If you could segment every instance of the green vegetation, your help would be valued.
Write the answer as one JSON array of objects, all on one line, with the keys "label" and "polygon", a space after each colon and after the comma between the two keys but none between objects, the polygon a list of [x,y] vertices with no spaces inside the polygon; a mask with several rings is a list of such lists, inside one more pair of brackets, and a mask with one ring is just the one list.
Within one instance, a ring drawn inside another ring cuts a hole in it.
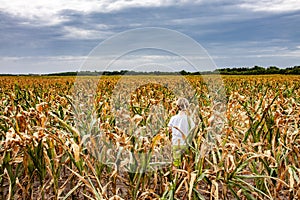
[{"label": "green vegetation", "polygon": [[107,75],[107,76],[122,75],[174,75],[178,74],[183,75],[200,75],[211,74],[234,75],[258,75],[271,74],[294,75],[300,75],[300,66],[297,66],[285,68],[279,68],[275,66],[271,66],[266,68],[259,66],[255,66],[251,68],[246,67],[232,68],[227,68],[217,69],[213,71],[193,72],[188,72],[184,70],[177,72],[165,72],[155,71],[151,72],[131,71],[127,70],[115,71],[92,71],[68,72],[64,72],[45,74],[0,74],[0,76],[17,76],[21,75],[30,76],[37,76],[41,75],[52,76],[92,76]]},{"label": "green vegetation", "polygon": [[221,74],[228,75],[252,75],[271,74],[290,74],[299,75],[300,73],[300,66],[296,66],[289,68],[281,69],[275,66],[271,66],[265,69],[265,68],[257,66],[252,67],[254,68],[228,68],[216,70]]},{"label": "green vegetation", "polygon": [[151,72],[138,72],[125,70],[117,71],[108,71],[98,72],[96,71],[92,72],[88,71],[76,72],[65,72],[61,73],[49,74],[47,75],[54,76],[52,75],[59,76],[74,76],[79,75],[84,76],[88,76],[109,75],[107,76],[114,75],[168,75],[173,75],[177,74],[184,75],[193,75],[212,74],[233,75],[257,75],[272,74],[293,75],[300,75],[300,66],[296,66],[288,68],[281,69],[275,66],[271,66],[267,68],[261,67],[259,66],[255,66],[251,68],[241,67],[243,68],[229,68],[217,69],[213,71],[197,72],[188,72],[184,70],[182,70],[178,72],[161,72],[157,71]]}]

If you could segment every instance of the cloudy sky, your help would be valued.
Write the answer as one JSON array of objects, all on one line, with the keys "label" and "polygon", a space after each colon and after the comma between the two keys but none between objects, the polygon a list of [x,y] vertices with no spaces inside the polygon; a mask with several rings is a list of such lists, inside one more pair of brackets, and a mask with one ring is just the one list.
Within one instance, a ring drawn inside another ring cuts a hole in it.
[{"label": "cloudy sky", "polygon": [[[180,32],[190,37],[205,48],[218,68],[231,67],[250,67],[256,65],[267,67],[273,65],[284,68],[300,64],[300,0],[233,0],[229,1],[221,0],[121,0],[53,0],[49,1],[39,0],[0,0],[0,73],[42,73],[66,71],[77,71],[93,49],[101,42],[119,33],[133,29],[148,27],[159,27]],[[119,45],[127,45],[135,41],[126,41]],[[166,64],[156,60],[156,63],[166,66]],[[159,54],[153,52],[147,54]],[[168,41],[174,43],[179,41]],[[98,65],[97,70],[101,70]]]}]

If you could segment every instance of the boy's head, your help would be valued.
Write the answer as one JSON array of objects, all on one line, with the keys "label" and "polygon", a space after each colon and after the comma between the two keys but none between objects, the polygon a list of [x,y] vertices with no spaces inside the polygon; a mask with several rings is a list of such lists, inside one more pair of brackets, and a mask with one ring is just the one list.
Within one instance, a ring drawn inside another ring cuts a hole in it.
[{"label": "boy's head", "polygon": [[188,109],[189,107],[189,103],[187,99],[185,98],[179,98],[176,103],[179,109],[180,110],[184,111]]}]

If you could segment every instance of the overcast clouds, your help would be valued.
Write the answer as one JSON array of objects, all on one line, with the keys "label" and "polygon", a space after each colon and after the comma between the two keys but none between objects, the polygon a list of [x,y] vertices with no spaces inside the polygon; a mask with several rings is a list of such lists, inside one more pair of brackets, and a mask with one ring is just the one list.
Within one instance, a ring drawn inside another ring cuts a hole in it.
[{"label": "overcast clouds", "polygon": [[152,1],[148,0],[142,1],[134,0],[130,1],[122,0],[115,1],[107,0],[67,0],[63,1],[57,0],[48,1],[34,0],[0,0],[0,73],[42,73],[62,71],[77,71],[82,62],[92,49],[102,41],[117,33],[135,28],[152,27],[163,27],[181,32],[189,36],[201,44],[213,58],[218,67],[235,67],[259,65],[266,66],[275,65],[281,67],[300,65],[300,2],[296,0],[265,0],[261,1],[247,0],[238,0],[226,1],[216,0],[204,1],[180,0],[176,1],[166,0]]}]

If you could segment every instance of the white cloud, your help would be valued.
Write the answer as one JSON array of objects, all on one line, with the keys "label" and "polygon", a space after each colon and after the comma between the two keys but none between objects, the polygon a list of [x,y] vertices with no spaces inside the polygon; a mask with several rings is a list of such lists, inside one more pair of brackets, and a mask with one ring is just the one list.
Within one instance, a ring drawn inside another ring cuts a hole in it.
[{"label": "white cloud", "polygon": [[114,34],[113,32],[109,31],[91,30],[83,29],[75,27],[67,26],[66,27],[65,25],[64,30],[66,33],[64,34],[64,38],[69,39],[105,39]]},{"label": "white cloud", "polygon": [[[117,11],[128,8],[149,7],[158,7],[177,6],[190,5],[213,4],[216,6],[221,5],[223,1],[217,0],[206,1],[202,0],[192,1],[194,0],[142,0],[144,1],[136,0],[63,0],[65,1],[57,0],[46,1],[38,0],[0,0],[0,11],[7,13],[13,16],[19,17],[39,24],[40,23],[46,25],[54,25],[68,20],[69,19],[60,12],[67,10],[71,10],[87,14],[92,12],[107,13]],[[298,0],[264,0],[260,1],[252,0],[237,0],[231,3],[232,9],[236,7],[253,11],[279,12],[300,10],[300,4]]]},{"label": "white cloud", "polygon": [[283,12],[295,11],[300,10],[300,5],[299,0],[263,0],[259,1],[255,0],[246,0],[244,1],[239,6],[242,8],[249,9],[253,11],[261,11],[278,13]]},{"label": "white cloud", "polygon": [[18,61],[16,62],[23,61],[30,61],[34,60],[37,62],[42,62],[46,60],[49,61],[49,60],[54,61],[72,62],[77,61],[75,62],[80,62],[84,61],[87,57],[88,56],[22,56],[18,57],[14,56],[3,56],[5,57],[0,57],[0,61]]},{"label": "white cloud", "polygon": [[37,21],[49,25],[57,24],[67,20],[68,19],[61,15],[61,12],[65,10],[71,10],[84,13],[89,13],[93,12],[106,13],[121,10],[126,8],[143,7],[156,7],[174,5],[179,5],[194,2],[190,0],[181,0],[177,1],[167,0],[156,0],[158,1],[146,0],[141,1],[139,0],[116,0],[118,1],[110,0],[63,0],[65,1],[57,0],[46,1],[38,0],[0,0],[0,11],[5,12],[11,15],[18,17],[24,18],[28,20]]}]

